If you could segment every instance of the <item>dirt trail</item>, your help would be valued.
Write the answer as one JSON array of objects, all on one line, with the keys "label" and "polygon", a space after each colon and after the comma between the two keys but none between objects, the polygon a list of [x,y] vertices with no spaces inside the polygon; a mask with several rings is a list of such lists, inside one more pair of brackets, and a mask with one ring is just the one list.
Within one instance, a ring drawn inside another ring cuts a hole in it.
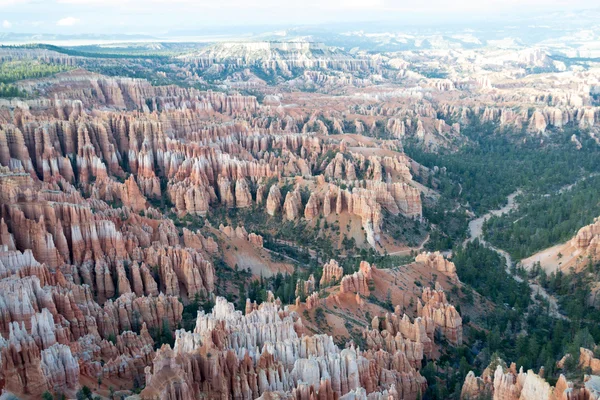
[{"label": "dirt trail", "polygon": [[[482,229],[484,222],[493,216],[499,216],[509,212],[517,208],[518,204],[515,199],[521,192],[518,190],[507,197],[507,205],[499,209],[490,211],[484,215],[469,222],[469,237],[464,241],[463,245],[476,239],[481,243],[486,245],[487,247],[501,255],[506,261],[506,272],[510,275],[518,282],[523,282],[522,278],[511,273],[513,262],[509,253],[501,249],[495,247],[484,240]],[[559,311],[557,302],[555,298],[546,292],[544,288],[533,282],[528,282],[532,291],[531,298],[535,301],[538,294],[550,304],[549,311],[550,315],[556,318],[567,319]]]},{"label": "dirt trail", "polygon": [[430,234],[428,234],[421,244],[417,247],[408,248],[406,249],[389,253],[387,254],[391,256],[396,255],[409,255],[414,251],[420,252],[428,242],[430,239]]},{"label": "dirt trail", "polygon": [[[428,234],[418,247],[410,247],[405,249],[392,252],[388,253],[388,256],[406,255],[410,255],[414,251],[418,252],[422,251],[424,247],[430,239],[430,235]],[[275,239],[275,242],[289,246],[302,251],[308,251],[311,258],[316,259],[317,253],[315,250],[301,247],[290,241],[279,239]],[[363,257],[359,254],[351,255],[341,254],[337,257],[344,258],[356,258]],[[278,252],[272,250],[264,249],[269,251],[269,252],[283,256],[291,260],[299,261]],[[322,262],[324,260],[319,259],[318,262]]]},{"label": "dirt trail", "polygon": [[[507,205],[497,210],[491,210],[486,214],[480,217],[469,222],[469,238],[467,238],[463,244],[478,239],[483,243],[483,234],[482,229],[484,222],[488,219],[493,216],[499,216],[509,212],[512,210],[517,208],[518,206],[515,199],[521,192],[519,190],[507,196]],[[508,265],[508,259],[507,262]]]},{"label": "dirt trail", "polygon": [[570,184],[564,186],[560,189],[557,192],[561,194],[572,189],[575,185],[593,177],[600,175],[600,173],[596,172],[595,172],[583,177],[582,177],[578,179],[574,182]]}]

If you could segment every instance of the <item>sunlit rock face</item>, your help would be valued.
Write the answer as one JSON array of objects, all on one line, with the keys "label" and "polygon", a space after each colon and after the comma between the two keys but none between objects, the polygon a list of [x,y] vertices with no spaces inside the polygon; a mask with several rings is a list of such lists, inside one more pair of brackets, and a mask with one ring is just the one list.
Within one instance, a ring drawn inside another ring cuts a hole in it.
[{"label": "sunlit rock face", "polygon": [[326,335],[306,335],[300,317],[272,298],[244,315],[223,298],[218,298],[212,313],[199,312],[194,332],[179,330],[174,348],[164,347],[158,351],[152,366],[147,368],[146,388],[141,393],[141,399],[173,398],[178,399],[195,399],[202,393],[210,397],[257,398],[297,398],[305,395],[328,399],[343,398],[368,394],[370,398],[392,398],[415,399],[425,386],[425,381],[408,360],[406,355],[400,348],[390,353],[382,349],[363,351],[351,347],[341,350],[333,343],[333,338]]},{"label": "sunlit rock face", "polygon": [[[597,385],[598,381],[598,375],[585,375],[583,385],[575,385],[561,374],[554,387],[545,380],[543,367],[537,374],[531,370],[524,372],[522,367],[518,371],[514,363],[507,367],[503,360],[498,359],[493,361],[484,371],[481,377],[477,377],[472,371],[466,376],[462,389],[461,400],[467,400],[485,397],[497,400],[532,400],[536,399],[545,400],[578,400],[597,399],[600,392]],[[588,361],[588,349],[581,349],[581,366],[585,366]],[[564,363],[564,358],[559,364]]]},{"label": "sunlit rock face", "polygon": [[426,253],[422,253],[416,256],[415,261],[423,263],[432,269],[443,273],[447,275],[454,281],[458,281],[458,277],[456,273],[456,267],[452,261],[446,259],[439,251],[432,253],[428,252]]}]

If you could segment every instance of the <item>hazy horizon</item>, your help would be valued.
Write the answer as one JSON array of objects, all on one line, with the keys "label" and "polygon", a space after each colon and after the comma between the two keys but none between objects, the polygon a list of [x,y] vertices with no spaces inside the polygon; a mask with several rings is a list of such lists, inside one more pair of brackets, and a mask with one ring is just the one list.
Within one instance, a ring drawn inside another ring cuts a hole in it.
[{"label": "hazy horizon", "polygon": [[0,0],[0,33],[72,35],[87,34],[133,34],[160,37],[185,33],[238,29],[241,34],[244,30],[281,29],[295,26],[316,25],[321,26],[347,24],[356,24],[359,30],[363,24],[381,23],[400,27],[408,25],[469,24],[525,19],[537,15],[558,13],[562,16],[590,7],[589,1],[581,0],[566,1],[560,0],[541,1],[537,0],[506,0],[479,1],[463,0],[450,4],[440,0],[429,1],[426,8],[415,6],[413,1],[365,0],[308,0],[301,3],[286,1],[264,0],[248,3],[238,0],[231,0],[216,2],[199,2],[191,0],[104,0]]}]

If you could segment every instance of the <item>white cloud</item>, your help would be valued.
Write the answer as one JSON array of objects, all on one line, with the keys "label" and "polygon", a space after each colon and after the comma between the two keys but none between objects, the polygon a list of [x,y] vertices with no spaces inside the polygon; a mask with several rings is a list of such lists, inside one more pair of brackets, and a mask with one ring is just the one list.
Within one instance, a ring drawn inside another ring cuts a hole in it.
[{"label": "white cloud", "polygon": [[138,10],[152,10],[156,7],[166,7],[170,9],[173,7],[186,7],[187,10],[220,9],[228,10],[231,9],[279,9],[288,10],[314,8],[321,9],[347,10],[362,9],[380,9],[389,1],[394,0],[304,0],[300,2],[288,0],[256,0],[248,2],[247,0],[223,0],[216,2],[213,0],[56,0],[57,3],[64,4],[93,7],[99,6],[104,7],[108,5],[116,6],[122,9],[128,7]]},{"label": "white cloud", "polygon": [[69,26],[73,26],[79,23],[81,21],[77,18],[71,17],[68,17],[61,19],[55,24],[58,26],[63,26],[67,27]]},{"label": "white cloud", "polygon": [[5,19],[2,23],[2,27],[5,29],[10,29],[12,27],[12,23],[10,21],[6,20]]},{"label": "white cloud", "polygon": [[[401,13],[436,13],[495,12],[510,10],[517,6],[525,9],[529,9],[543,6],[547,9],[552,8],[569,8],[578,7],[589,4],[589,0],[454,0],[450,2],[446,0],[430,0],[423,2],[411,0],[260,0],[143,0],[54,0],[57,7],[62,8],[74,6],[89,10],[97,10],[105,15],[107,7],[113,7],[121,13],[125,12],[145,15],[183,12],[190,13],[220,10],[226,13],[233,13],[223,18],[248,17],[247,10],[259,13],[293,15],[298,12],[313,11],[317,10],[356,13],[368,12],[372,14],[377,12],[384,13],[394,12]],[[33,1],[31,0],[0,0],[0,4],[6,2]]]},{"label": "white cloud", "polygon": [[[489,14],[508,17],[514,12],[515,17],[531,12],[543,10],[547,12],[562,10],[567,11],[589,6],[590,0],[431,0],[424,1],[412,0],[216,0],[0,0],[0,30],[7,30],[1,26],[4,19],[12,22],[12,29],[30,29],[36,31],[69,30],[83,32],[106,32],[114,27],[120,32],[158,33],[166,29],[192,30],[207,26],[295,24],[320,24],[324,23],[385,20],[389,22],[398,21],[399,28],[414,17],[417,25],[430,20],[459,22],[471,21],[473,16],[480,18]],[[39,28],[27,21],[43,21]]]}]

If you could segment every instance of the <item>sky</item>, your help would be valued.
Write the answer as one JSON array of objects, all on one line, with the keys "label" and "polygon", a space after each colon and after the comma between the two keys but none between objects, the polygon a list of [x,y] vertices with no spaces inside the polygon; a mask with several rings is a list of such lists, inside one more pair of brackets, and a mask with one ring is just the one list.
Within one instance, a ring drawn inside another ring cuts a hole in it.
[{"label": "sky", "polygon": [[488,18],[518,14],[571,11],[592,6],[593,0],[429,0],[425,1],[405,0],[159,0],[0,0],[0,32],[71,34],[90,33],[125,33],[155,35],[159,36],[173,32],[219,26],[297,25],[334,23],[360,21],[390,21],[424,23],[459,21],[466,19],[484,21]]}]

